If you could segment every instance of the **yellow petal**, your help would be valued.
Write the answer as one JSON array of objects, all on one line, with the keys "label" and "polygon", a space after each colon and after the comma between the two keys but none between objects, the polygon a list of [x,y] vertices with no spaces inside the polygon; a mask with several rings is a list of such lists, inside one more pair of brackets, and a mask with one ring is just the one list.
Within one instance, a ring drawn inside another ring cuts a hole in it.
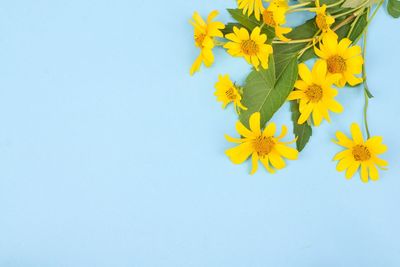
[{"label": "yellow petal", "polygon": [[252,143],[250,142],[245,142],[233,148],[229,149],[225,151],[226,154],[234,164],[240,164],[247,160],[250,155],[251,155],[252,151]]},{"label": "yellow petal", "polygon": [[263,132],[263,135],[266,136],[271,137],[269,136],[274,136],[276,131],[276,124],[272,122],[268,124],[265,128]]},{"label": "yellow petal", "polygon": [[225,139],[230,142],[235,143],[242,143],[246,140],[238,138],[234,138],[228,135],[224,135]]},{"label": "yellow petal", "polygon": [[285,161],[282,158],[282,157],[277,154],[273,153],[270,153],[269,155],[269,159],[273,167],[277,169],[283,169],[286,165]]},{"label": "yellow petal", "polygon": [[254,135],[249,129],[248,129],[240,122],[237,122],[236,125],[236,129],[238,133],[242,136],[250,138],[255,136]]},{"label": "yellow petal", "polygon": [[261,161],[263,165],[269,173],[275,173],[275,170],[272,168],[270,166],[268,157],[266,156],[267,157],[260,158],[260,162]]},{"label": "yellow petal", "polygon": [[354,123],[352,123],[351,126],[351,132],[354,142],[358,144],[364,143],[364,141],[361,130],[358,124]]},{"label": "yellow petal", "polygon": [[259,112],[255,112],[250,116],[249,123],[251,131],[256,135],[261,135],[260,122],[260,114]]},{"label": "yellow petal", "polygon": [[381,136],[375,136],[373,137],[372,137],[366,141],[366,144],[371,151],[376,154],[381,154],[387,151],[387,146],[383,144],[382,145],[383,139]]},{"label": "yellow petal", "polygon": [[367,183],[369,179],[368,176],[368,172],[366,163],[361,163],[361,180],[365,183]]},{"label": "yellow petal", "polygon": [[347,169],[354,163],[354,159],[353,159],[349,157],[346,157],[344,158],[338,162],[337,167],[336,166],[337,171],[341,172]]},{"label": "yellow petal", "polygon": [[291,160],[296,160],[298,157],[299,152],[295,149],[291,147],[287,146],[283,144],[279,144],[279,143],[275,145],[275,149],[284,157]]},{"label": "yellow petal", "polygon": [[325,81],[326,77],[327,69],[327,65],[326,61],[322,60],[317,60],[317,61],[314,66],[312,71],[312,75],[314,80],[317,80],[318,83],[321,84]]},{"label": "yellow petal", "polygon": [[346,157],[348,157],[352,156],[351,150],[347,149],[347,150],[342,151],[338,153],[334,156],[333,160],[340,160]]},{"label": "yellow petal", "polygon": [[307,83],[308,84],[312,84],[312,75],[306,64],[302,63],[298,66],[299,71],[299,75],[303,81]]},{"label": "yellow petal", "polygon": [[349,179],[353,177],[355,173],[358,169],[360,165],[360,162],[356,161],[347,169],[346,174],[346,179]]},{"label": "yellow petal", "polygon": [[252,168],[251,173],[252,175],[257,172],[258,168],[258,155],[257,153],[253,153],[252,156]]},{"label": "yellow petal", "polygon": [[379,180],[379,173],[376,167],[372,164],[370,165],[369,166],[369,175],[373,181],[375,181]]}]

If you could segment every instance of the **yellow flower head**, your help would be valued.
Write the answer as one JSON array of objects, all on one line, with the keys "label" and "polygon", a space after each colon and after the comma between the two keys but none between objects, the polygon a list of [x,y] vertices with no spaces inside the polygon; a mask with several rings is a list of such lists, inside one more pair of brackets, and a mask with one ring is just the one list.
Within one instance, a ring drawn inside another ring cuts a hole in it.
[{"label": "yellow flower head", "polygon": [[260,15],[264,9],[262,2],[262,0],[237,0],[238,5],[239,9],[241,9],[243,10],[243,14],[247,14],[250,17],[253,13],[254,12],[255,17],[259,22],[260,18]]},{"label": "yellow flower head", "polygon": [[201,51],[200,54],[192,66],[190,72],[192,76],[198,70],[203,62],[206,67],[210,67],[214,61],[214,56],[211,50],[215,47],[213,37],[223,37],[223,33],[219,30],[226,28],[224,24],[220,22],[213,22],[212,20],[218,15],[218,11],[214,11],[209,14],[206,23],[197,12],[194,11],[193,20],[189,22],[193,25],[194,29],[194,39],[196,47],[200,48]]},{"label": "yellow flower head", "polygon": [[332,31],[331,26],[335,21],[335,19],[331,16],[326,13],[326,9],[327,7],[325,4],[322,6],[319,5],[319,1],[317,1],[315,22],[316,22],[317,27],[322,31],[322,35],[321,36],[328,34],[332,35],[332,37],[337,37],[336,32]]},{"label": "yellow flower head", "polygon": [[269,6],[269,8],[271,11],[275,11],[277,9],[282,9],[286,12],[289,8],[289,5],[287,0],[266,0],[267,2],[271,2]]},{"label": "yellow flower head", "polygon": [[244,57],[248,63],[253,65],[257,69],[257,71],[261,61],[262,68],[267,69],[269,56],[273,52],[272,45],[266,44],[267,38],[267,34],[260,34],[260,27],[255,27],[250,36],[247,29],[234,27],[233,29],[234,33],[227,34],[225,38],[231,41],[224,45],[224,48],[228,49],[228,53],[233,56],[238,57]]},{"label": "yellow flower head", "polygon": [[247,110],[247,108],[242,105],[241,100],[242,98],[237,86],[230,80],[229,75],[223,75],[225,76],[220,75],[218,81],[215,85],[216,90],[214,94],[217,98],[217,101],[219,101],[223,103],[223,108],[225,108],[229,103],[233,102],[235,109],[238,113],[240,113],[240,109]]},{"label": "yellow flower head", "polygon": [[389,165],[385,160],[378,158],[378,155],[384,153],[387,149],[386,145],[382,144],[383,138],[379,136],[376,136],[364,141],[360,128],[355,122],[351,126],[351,130],[352,140],[342,133],[338,131],[336,134],[337,140],[334,142],[347,149],[335,155],[334,160],[339,161],[337,165],[337,170],[341,172],[346,170],[346,178],[348,179],[352,178],[359,168],[361,171],[361,180],[364,182],[368,182],[369,178],[375,181],[379,179],[379,174],[376,166],[383,169]]},{"label": "yellow flower head", "polygon": [[347,82],[352,86],[356,85],[362,82],[364,79],[354,76],[362,72],[362,66],[364,61],[361,55],[361,47],[356,45],[349,47],[351,45],[351,41],[347,38],[343,38],[338,44],[338,39],[330,35],[324,35],[321,42],[319,48],[315,47],[314,48],[316,54],[327,63],[328,74],[340,74],[340,78],[336,84],[340,87],[344,87]]},{"label": "yellow flower head", "polygon": [[283,35],[292,31],[292,29],[290,28],[281,27],[281,25],[285,24],[286,20],[285,15],[287,10],[287,6],[280,2],[284,2],[287,3],[284,1],[273,1],[268,8],[263,11],[263,22],[267,25],[275,29],[275,35],[281,40],[286,42],[291,40],[287,38]]},{"label": "yellow flower head", "polygon": [[268,172],[272,173],[276,172],[274,168],[279,169],[285,168],[286,164],[283,158],[294,160],[298,158],[298,151],[286,145],[289,144],[280,140],[287,134],[287,129],[284,125],[282,128],[282,132],[279,136],[275,137],[276,127],[275,123],[269,123],[264,130],[261,130],[260,125],[260,113],[256,112],[250,116],[249,123],[250,129],[246,128],[241,122],[237,122],[236,127],[237,131],[243,138],[233,138],[229,136],[225,136],[228,141],[239,144],[237,147],[226,150],[226,154],[234,164],[240,164],[247,160],[251,154],[252,162],[252,167],[251,174],[254,174],[258,168],[258,160],[260,160]]},{"label": "yellow flower head", "polygon": [[299,75],[301,80],[296,81],[295,86],[296,90],[292,91],[287,100],[299,100],[299,110],[301,114],[298,120],[298,124],[302,124],[307,121],[312,114],[313,121],[315,126],[319,126],[324,118],[330,123],[329,111],[339,113],[343,111],[343,107],[334,99],[338,92],[332,88],[332,84],[337,81],[341,76],[337,74],[333,75],[327,75],[327,66],[325,61],[317,60],[311,72],[304,63],[299,64]]}]

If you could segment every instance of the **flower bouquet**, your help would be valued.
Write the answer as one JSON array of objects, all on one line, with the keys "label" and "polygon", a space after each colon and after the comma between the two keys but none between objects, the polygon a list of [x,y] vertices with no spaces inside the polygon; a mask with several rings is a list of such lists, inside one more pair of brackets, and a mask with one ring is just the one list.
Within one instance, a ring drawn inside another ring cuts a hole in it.
[{"label": "flower bouquet", "polygon": [[[373,96],[368,87],[364,62],[368,27],[380,8],[384,5],[385,0],[302,0],[292,3],[285,0],[237,0],[237,9],[227,9],[234,21],[225,24],[215,20],[219,12],[213,10],[205,20],[196,12],[190,22],[194,28],[194,42],[200,53],[189,71],[193,75],[203,66],[210,67],[214,62],[213,48],[220,47],[225,49],[230,56],[242,58],[254,67],[242,85],[233,82],[228,74],[220,75],[215,85],[215,95],[225,108],[229,104],[233,104],[239,118],[236,127],[239,137],[226,136],[227,140],[238,145],[227,150],[226,154],[234,164],[240,164],[251,158],[251,174],[256,173],[259,161],[270,174],[286,166],[286,160],[296,160],[311,138],[313,129],[317,127],[324,121],[330,122],[330,112],[339,113],[343,111],[343,107],[336,99],[339,90],[346,86],[355,87],[362,84],[365,96],[364,122],[365,138],[358,123],[353,123],[350,127],[350,137],[338,130],[334,142],[344,149],[333,157],[338,161],[337,171],[345,171],[346,178],[350,178],[359,171],[362,182],[379,179],[378,169],[385,170],[389,163],[380,157],[387,149],[381,136],[371,136],[368,128],[367,115],[368,102]],[[283,140],[289,130],[284,125],[278,135],[273,116],[286,101],[290,101],[294,139],[288,142]],[[308,12],[314,14],[313,18],[293,28],[285,26],[287,15],[296,12]],[[396,19],[400,16],[400,0],[387,0],[386,6],[389,14]],[[315,59],[311,69],[304,63],[311,59]]]}]

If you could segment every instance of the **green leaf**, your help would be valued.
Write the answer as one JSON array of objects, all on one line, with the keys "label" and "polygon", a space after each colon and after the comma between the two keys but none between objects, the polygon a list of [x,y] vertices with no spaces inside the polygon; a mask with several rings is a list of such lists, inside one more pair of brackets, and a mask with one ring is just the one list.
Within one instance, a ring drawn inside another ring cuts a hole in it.
[{"label": "green leaf", "polygon": [[[239,9],[227,9],[228,11],[234,19],[246,28],[251,31],[256,27],[260,27],[263,23],[259,21],[252,15],[250,17],[245,14],[243,14],[243,11]],[[273,38],[275,37],[275,33],[274,29],[268,26],[264,26],[261,31],[263,33],[267,35],[268,39],[267,43],[271,43]]]},{"label": "green leaf", "polygon": [[261,125],[264,126],[272,117],[275,113],[285,102],[289,94],[293,89],[295,81],[297,80],[298,74],[297,58],[295,57],[288,61],[279,74],[275,70],[274,56],[270,57],[269,67],[267,70],[261,69],[259,71],[253,70],[247,78],[244,87],[242,103],[249,109],[245,111],[242,111],[239,117],[240,121],[245,125],[248,126],[249,117],[255,112],[260,112],[261,116]]},{"label": "green leaf", "polygon": [[[346,0],[342,5],[343,8],[356,8],[362,5],[367,1],[364,0]],[[379,1],[377,0],[369,0],[369,4],[368,2],[367,6],[371,6]]]},{"label": "green leaf", "polygon": [[[353,22],[354,26],[352,31],[349,36],[349,39],[353,41],[358,40],[362,34],[363,34],[365,29],[368,24],[368,20],[367,13],[365,13],[359,17],[358,20],[356,20]],[[350,29],[349,30],[350,32]]]},{"label": "green leaf", "polygon": [[396,0],[388,0],[387,8],[388,12],[391,16],[395,18],[399,18],[400,16],[400,1]]},{"label": "green leaf", "polygon": [[225,26],[225,28],[221,30],[224,35],[225,37],[225,35],[233,32],[233,27],[238,27],[238,28],[242,27],[242,25],[238,23],[227,23]]},{"label": "green leaf", "polygon": [[[292,58],[297,56],[299,52],[312,42],[303,42],[301,43],[284,43],[274,44],[273,46],[276,62],[277,73],[281,71],[279,70],[288,63]],[[307,21],[303,24],[299,26],[294,28],[292,32],[287,35],[290,39],[294,40],[305,39],[313,38],[316,33],[317,33],[318,29],[315,23],[314,19],[312,19]],[[315,56],[313,49],[308,49],[304,55],[299,59],[300,63]]]},{"label": "green leaf", "polygon": [[297,137],[296,144],[298,151],[302,151],[305,147],[309,140],[312,135],[312,130],[311,126],[307,123],[299,124],[297,123],[300,116],[299,108],[299,104],[295,101],[291,101],[291,107],[293,126],[293,132],[296,137]]}]

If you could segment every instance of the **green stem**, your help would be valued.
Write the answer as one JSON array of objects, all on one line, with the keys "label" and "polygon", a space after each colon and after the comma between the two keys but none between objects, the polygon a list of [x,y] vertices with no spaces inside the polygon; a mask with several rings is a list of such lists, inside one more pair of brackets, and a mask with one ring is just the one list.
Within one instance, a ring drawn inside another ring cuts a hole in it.
[{"label": "green stem", "polygon": [[365,1],[364,3],[357,7],[345,12],[337,14],[332,17],[336,18],[346,15],[350,13],[356,13],[354,12],[362,8],[363,8],[369,4],[370,2],[370,0]]},{"label": "green stem", "polygon": [[308,2],[302,3],[295,5],[289,6],[290,11],[291,10],[303,7],[308,5],[312,3],[312,1]]},{"label": "green stem", "polygon": [[[297,5],[295,6],[290,7],[289,11],[286,13],[291,13],[304,11],[315,12],[317,9],[317,7],[301,8],[296,8],[296,6],[300,7],[305,6],[311,3],[311,2],[306,3]],[[325,6],[327,7],[327,9],[334,7],[343,3],[346,0],[341,0],[333,4]],[[295,8],[292,8],[293,7]]]},{"label": "green stem", "polygon": [[364,112],[364,119],[365,129],[367,134],[367,138],[369,139],[371,135],[370,134],[369,128],[368,126],[368,122],[367,113],[369,102],[369,98],[366,90],[364,90],[365,99]]},{"label": "green stem", "polygon": [[[363,41],[363,49],[362,54],[363,52],[364,63],[362,69],[363,77],[364,93],[365,101],[363,114],[364,116],[364,123],[367,136],[368,140],[370,137],[370,133],[368,125],[368,119],[367,114],[369,102],[369,98],[373,96],[372,95],[369,90],[368,88],[366,72],[365,63],[366,56],[367,38],[368,30],[368,26],[367,26],[364,32]],[[370,12],[370,8],[368,8],[367,11],[367,17],[368,17]]]}]

